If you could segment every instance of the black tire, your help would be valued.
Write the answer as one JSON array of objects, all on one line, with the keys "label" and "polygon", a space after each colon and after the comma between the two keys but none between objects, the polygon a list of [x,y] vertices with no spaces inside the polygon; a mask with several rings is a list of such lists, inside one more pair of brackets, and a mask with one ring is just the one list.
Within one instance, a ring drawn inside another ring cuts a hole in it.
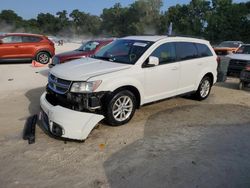
[{"label": "black tire", "polygon": [[36,58],[35,58],[37,62],[41,63],[42,64],[48,64],[50,60],[50,56],[48,52],[39,52],[36,56]]},{"label": "black tire", "polygon": [[[135,112],[136,106],[136,99],[133,93],[127,90],[123,90],[116,93],[115,93],[109,97],[109,101],[108,101],[105,114],[106,122],[111,125],[115,126],[119,126],[125,124],[130,121],[133,116]],[[118,102],[118,100],[123,101],[122,103],[123,103],[124,107],[119,107],[117,106]],[[128,105],[126,106],[124,105],[127,101],[128,102]],[[114,116],[121,112],[117,117]],[[132,105],[131,110],[130,108],[130,104]],[[127,117],[122,118],[123,115]],[[126,102],[125,100],[126,98],[127,100]],[[118,120],[119,118],[120,116],[120,120]],[[114,112],[117,111],[119,112]]]},{"label": "black tire", "polygon": [[[209,96],[211,89],[212,85],[212,81],[210,77],[206,76],[201,80],[201,81],[197,90],[195,94],[195,98],[198,100],[200,100],[200,101],[205,99]],[[210,85],[207,85],[208,84]]]}]

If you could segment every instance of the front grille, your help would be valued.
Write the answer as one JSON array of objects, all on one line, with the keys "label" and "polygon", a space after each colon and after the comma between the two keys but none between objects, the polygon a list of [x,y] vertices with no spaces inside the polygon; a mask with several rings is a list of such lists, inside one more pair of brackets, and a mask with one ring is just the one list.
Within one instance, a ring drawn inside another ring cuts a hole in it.
[{"label": "front grille", "polygon": [[238,76],[243,69],[244,69],[247,64],[247,61],[234,59],[231,59],[229,63],[228,72],[232,72],[238,74]]},{"label": "front grille", "polygon": [[71,81],[65,80],[58,78],[55,76],[51,74],[49,74],[48,81],[48,87],[53,91],[56,93],[60,94],[64,94],[69,90],[71,85]]}]

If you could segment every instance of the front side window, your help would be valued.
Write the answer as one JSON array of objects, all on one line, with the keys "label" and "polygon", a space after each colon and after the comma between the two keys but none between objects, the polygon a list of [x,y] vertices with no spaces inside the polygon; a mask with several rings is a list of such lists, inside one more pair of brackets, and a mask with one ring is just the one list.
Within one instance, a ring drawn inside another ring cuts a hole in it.
[{"label": "front side window", "polygon": [[84,43],[78,50],[78,51],[82,51],[86,52],[95,50],[98,46],[100,43],[95,41],[91,41]]},{"label": "front side window", "polygon": [[153,56],[158,57],[159,59],[159,64],[164,64],[174,62],[176,61],[176,56],[175,47],[173,43],[166,43],[161,45],[150,55]]},{"label": "front side window", "polygon": [[22,37],[20,36],[7,36],[2,39],[3,43],[21,43],[22,41]]},{"label": "front side window", "polygon": [[153,43],[154,42],[147,41],[135,40],[119,39],[121,40],[117,40],[106,46],[96,53],[96,55],[92,57],[94,58],[107,60],[113,62],[128,64],[135,64],[136,62],[142,55]]},{"label": "front side window", "polygon": [[193,59],[198,57],[198,52],[196,47],[193,43],[189,42],[176,42],[176,47],[177,55],[179,60],[186,60]]}]

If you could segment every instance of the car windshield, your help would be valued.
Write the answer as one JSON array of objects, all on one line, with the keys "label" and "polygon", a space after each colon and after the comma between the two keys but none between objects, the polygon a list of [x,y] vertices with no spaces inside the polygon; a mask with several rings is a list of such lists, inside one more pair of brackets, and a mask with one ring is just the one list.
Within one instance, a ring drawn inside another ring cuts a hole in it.
[{"label": "car windshield", "polygon": [[89,41],[85,43],[80,46],[81,47],[76,50],[78,51],[82,51],[86,52],[95,50],[100,43],[95,41]]},{"label": "car windshield", "polygon": [[119,39],[121,40],[117,40],[103,48],[93,56],[93,58],[107,60],[113,62],[128,64],[135,64],[136,62],[142,55],[153,43],[154,42],[147,41],[135,40]]},{"label": "car windshield", "polygon": [[242,43],[234,41],[225,41],[221,43],[220,42],[219,47],[221,47],[236,48],[238,48],[241,43],[242,45]]},{"label": "car windshield", "polygon": [[242,46],[238,49],[236,53],[239,54],[250,54],[250,45],[244,45]]}]

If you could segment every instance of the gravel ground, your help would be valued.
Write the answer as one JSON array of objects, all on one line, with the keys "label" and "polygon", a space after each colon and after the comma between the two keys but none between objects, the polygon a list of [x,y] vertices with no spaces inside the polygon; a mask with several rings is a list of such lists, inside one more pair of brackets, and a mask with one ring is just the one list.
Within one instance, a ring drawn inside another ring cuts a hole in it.
[{"label": "gravel ground", "polygon": [[[176,187],[250,187],[250,136],[250,91],[238,91],[238,80],[230,77],[226,83],[218,84],[214,86],[210,96],[207,100],[200,102],[188,98],[178,97],[147,105],[138,110],[131,122],[126,125],[118,127],[113,127],[102,124],[90,134],[89,138],[84,142],[66,142],[54,139],[45,134],[38,126],[36,130],[36,144],[28,145],[26,141],[22,141],[22,131],[26,118],[31,115],[39,112],[39,98],[47,81],[48,67],[34,68],[29,64],[6,64],[0,66],[0,108],[0,179],[1,187],[16,187],[20,188],[37,187]],[[76,48],[76,45],[71,44],[59,48],[58,52]]]}]

